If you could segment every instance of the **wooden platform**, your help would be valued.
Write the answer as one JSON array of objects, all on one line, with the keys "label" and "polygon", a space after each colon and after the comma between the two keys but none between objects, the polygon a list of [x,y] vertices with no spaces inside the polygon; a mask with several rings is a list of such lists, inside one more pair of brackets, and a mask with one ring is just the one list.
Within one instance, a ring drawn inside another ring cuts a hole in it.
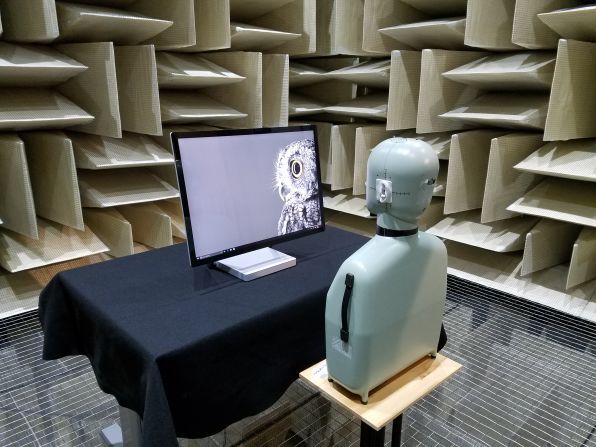
[{"label": "wooden platform", "polygon": [[435,359],[427,357],[412,365],[373,390],[369,396],[368,404],[362,404],[359,396],[351,393],[337,384],[328,381],[326,359],[300,373],[300,377],[320,390],[331,400],[339,404],[354,414],[367,424],[376,430],[379,430],[405,411],[409,407],[425,396],[455,373],[462,365],[438,353]]}]

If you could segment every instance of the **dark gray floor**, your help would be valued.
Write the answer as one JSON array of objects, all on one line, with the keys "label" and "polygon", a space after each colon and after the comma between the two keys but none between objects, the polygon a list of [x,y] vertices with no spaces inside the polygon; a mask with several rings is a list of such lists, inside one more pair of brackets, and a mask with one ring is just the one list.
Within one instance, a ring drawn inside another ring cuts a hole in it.
[{"label": "dark gray floor", "polygon": [[[449,341],[443,352],[465,366],[453,378],[407,412],[404,419],[404,446],[558,446],[596,447],[596,325],[456,278],[450,278],[445,318]],[[25,315],[0,322],[0,446],[101,446],[97,430],[117,420],[116,402],[97,388],[94,376],[85,358],[71,358],[50,362],[41,361],[42,334],[34,315]],[[208,439],[191,441],[181,440],[182,446],[349,446],[358,444],[359,422],[297,381],[279,402],[266,413],[243,421]]]}]

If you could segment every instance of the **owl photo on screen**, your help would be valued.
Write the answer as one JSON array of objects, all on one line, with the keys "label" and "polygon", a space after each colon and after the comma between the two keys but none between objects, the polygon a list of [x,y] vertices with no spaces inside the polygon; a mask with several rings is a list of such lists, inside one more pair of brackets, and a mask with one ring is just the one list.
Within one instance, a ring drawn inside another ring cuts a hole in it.
[{"label": "owl photo on screen", "polygon": [[275,170],[275,186],[284,204],[278,224],[278,236],[301,230],[315,228],[321,224],[320,204],[318,194],[317,162],[314,141],[310,139],[305,139],[293,142],[283,148],[278,154]]}]

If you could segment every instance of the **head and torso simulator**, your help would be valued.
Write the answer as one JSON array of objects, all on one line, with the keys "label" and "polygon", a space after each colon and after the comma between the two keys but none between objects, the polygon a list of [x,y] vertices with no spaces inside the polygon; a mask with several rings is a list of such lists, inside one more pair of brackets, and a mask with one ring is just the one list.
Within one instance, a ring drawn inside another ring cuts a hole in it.
[{"label": "head and torso simulator", "polygon": [[250,280],[295,265],[296,259],[266,246],[324,230],[323,210],[316,131],[314,126],[292,126],[294,127],[172,133],[172,138],[182,205],[186,227],[190,259],[193,266],[210,263],[244,280]]},{"label": "head and torso simulator", "polygon": [[328,292],[325,316],[326,353],[329,378],[356,394],[366,403],[371,390],[402,370],[427,355],[436,356],[446,295],[447,255],[445,245],[435,236],[418,231],[417,222],[430,203],[438,174],[439,164],[436,154],[427,143],[414,139],[392,138],[377,145],[369,157],[367,169],[366,197],[368,210],[377,215],[377,235],[345,261],[340,268]]}]

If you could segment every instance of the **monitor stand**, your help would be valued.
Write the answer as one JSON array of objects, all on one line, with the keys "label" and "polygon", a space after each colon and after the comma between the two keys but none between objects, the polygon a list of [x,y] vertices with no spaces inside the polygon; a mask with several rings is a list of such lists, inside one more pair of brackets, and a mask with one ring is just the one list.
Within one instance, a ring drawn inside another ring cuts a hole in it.
[{"label": "monitor stand", "polygon": [[268,247],[260,249],[214,262],[216,267],[224,271],[245,281],[256,279],[296,265],[296,258],[290,256]]}]

